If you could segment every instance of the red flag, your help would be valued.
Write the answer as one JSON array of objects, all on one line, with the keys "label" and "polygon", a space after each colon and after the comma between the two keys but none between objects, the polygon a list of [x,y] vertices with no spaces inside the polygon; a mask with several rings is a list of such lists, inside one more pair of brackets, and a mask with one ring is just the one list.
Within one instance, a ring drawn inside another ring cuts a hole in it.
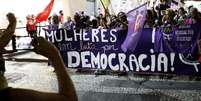
[{"label": "red flag", "polygon": [[49,4],[47,6],[43,11],[44,12],[39,13],[36,17],[36,23],[41,23],[39,22],[46,21],[48,19],[48,15],[49,16],[52,9],[53,8],[54,0],[51,0]]}]

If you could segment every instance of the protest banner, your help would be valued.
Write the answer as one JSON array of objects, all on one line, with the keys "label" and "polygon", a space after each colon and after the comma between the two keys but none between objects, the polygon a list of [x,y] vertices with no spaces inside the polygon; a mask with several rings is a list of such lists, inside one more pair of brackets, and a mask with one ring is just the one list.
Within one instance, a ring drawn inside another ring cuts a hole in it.
[{"label": "protest banner", "polygon": [[[51,42],[55,44],[59,50],[67,67],[72,68],[84,68],[108,70],[117,71],[128,71],[146,73],[152,73],[152,74],[156,73],[186,75],[201,75],[201,69],[200,71],[201,66],[197,59],[198,55],[198,51],[196,41],[197,37],[201,32],[195,28],[199,25],[190,25],[192,26],[186,25],[188,26],[181,26],[175,27],[173,31],[170,34],[175,37],[166,38],[162,29],[157,27],[154,32],[152,28],[146,28],[142,29],[140,37],[137,44],[133,50],[127,50],[126,52],[122,50],[122,46],[127,37],[127,31],[123,30],[109,29],[93,29],[87,30],[83,29],[79,31],[70,31],[65,29],[51,30],[46,30],[46,38]],[[167,39],[175,40],[171,42],[173,43],[168,43],[164,44]],[[168,49],[167,44],[177,48]],[[183,51],[183,49],[187,49],[187,48],[191,51]],[[187,43],[191,43],[190,47]]]}]

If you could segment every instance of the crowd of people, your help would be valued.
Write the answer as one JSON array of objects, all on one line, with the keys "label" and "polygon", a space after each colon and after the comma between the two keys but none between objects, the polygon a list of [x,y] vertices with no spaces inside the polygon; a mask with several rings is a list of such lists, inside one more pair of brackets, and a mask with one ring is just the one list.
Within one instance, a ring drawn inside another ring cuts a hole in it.
[{"label": "crowd of people", "polygon": [[61,18],[64,18],[63,15],[60,14],[60,15],[55,14],[49,17],[48,21],[49,25],[48,28],[51,29],[64,28],[70,30],[88,29],[93,28],[114,28],[127,29],[127,23],[128,25],[126,14],[124,12],[120,12],[117,16],[113,15],[105,14],[107,15],[100,14],[97,16],[96,17],[92,16],[86,15],[84,11],[79,11],[81,12],[76,12],[72,19],[70,16],[66,17],[66,20],[61,20]]},{"label": "crowd of people", "polygon": [[[127,29],[128,27],[127,15],[123,12],[119,12],[117,15],[111,14],[108,13],[106,9],[105,13],[106,12],[105,14],[100,14],[97,16],[92,16],[86,15],[84,11],[76,12],[72,18],[69,16],[65,18],[62,11],[59,12],[59,15],[55,14],[50,17],[49,16],[48,22],[51,26],[48,27],[51,28],[65,28],[69,30],[77,29],[81,29],[100,28],[105,28],[109,29],[113,28],[118,29]],[[169,4],[168,4],[167,0],[161,0],[161,3],[157,5],[157,6],[147,10],[145,23],[144,24],[144,28],[154,27],[161,26],[159,27],[170,26],[175,26],[187,24],[191,24],[199,22],[201,22],[201,14],[198,10],[198,9],[192,6],[190,6],[186,9],[185,9],[182,7],[176,10],[171,9]]]},{"label": "crowd of people", "polygon": [[169,26],[177,26],[181,25],[192,24],[201,22],[201,14],[198,10],[198,9],[192,6],[189,6],[186,10],[182,7],[176,10],[171,9],[169,5],[164,1],[166,0],[160,0],[165,2],[161,2],[156,8],[152,7],[152,8],[147,10],[146,20],[145,22],[145,26],[151,27],[162,26],[160,27]]}]

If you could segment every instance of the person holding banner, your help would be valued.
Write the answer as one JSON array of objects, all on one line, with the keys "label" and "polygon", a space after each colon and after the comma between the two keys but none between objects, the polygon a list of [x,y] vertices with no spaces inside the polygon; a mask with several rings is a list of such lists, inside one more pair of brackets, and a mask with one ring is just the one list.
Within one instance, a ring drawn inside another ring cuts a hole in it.
[{"label": "person holding banner", "polygon": [[60,10],[59,13],[59,20],[60,24],[63,24],[64,22],[64,15],[62,10]]},{"label": "person holding banner", "polygon": [[70,16],[69,17],[68,15],[67,20],[68,21],[64,22],[64,28],[68,30],[73,31],[74,25],[75,27],[75,22],[72,20]]},{"label": "person holding banner", "polygon": [[185,9],[182,7],[181,6],[178,10],[178,12],[174,18],[177,22],[179,26],[180,25],[184,25],[185,23],[184,22],[187,17]]},{"label": "person holding banner", "polygon": [[[58,93],[42,92],[32,90],[15,88],[8,87],[8,84],[4,76],[3,72],[0,72],[0,99],[3,101],[78,101],[75,89],[71,79],[65,68],[63,61],[59,52],[55,46],[44,39],[45,38],[39,37],[34,37],[32,42],[31,43],[34,48],[33,50],[38,54],[42,55],[48,58],[52,61],[52,64],[55,68],[56,75],[58,80],[58,85],[59,89]],[[9,24],[7,28],[2,34],[0,37],[0,52],[4,52],[4,48],[12,38],[14,32],[16,27],[16,19],[14,15],[15,14],[9,13],[7,17],[8,17]]]},{"label": "person holding banner", "polygon": [[145,23],[144,21],[144,28],[153,28],[155,23],[153,15],[153,12],[152,11],[148,9],[147,11]]},{"label": "person holding banner", "polygon": [[99,22],[99,25],[103,28],[107,28],[107,22],[106,18],[103,14],[99,14],[98,18]]},{"label": "person holding banner", "polygon": [[165,13],[165,10],[171,7],[169,6],[167,1],[165,0],[160,0],[160,2],[156,7],[157,12],[158,16],[158,24],[160,25],[163,23],[161,22],[163,17]]}]

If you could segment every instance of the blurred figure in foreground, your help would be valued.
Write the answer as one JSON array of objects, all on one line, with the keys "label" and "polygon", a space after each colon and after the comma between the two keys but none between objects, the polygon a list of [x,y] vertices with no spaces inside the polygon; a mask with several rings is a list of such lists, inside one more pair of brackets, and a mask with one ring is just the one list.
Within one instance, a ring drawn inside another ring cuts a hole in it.
[{"label": "blurred figure in foreground", "polygon": [[[0,97],[1,101],[78,101],[77,96],[71,79],[65,68],[63,61],[59,52],[54,45],[45,40],[44,38],[40,37],[34,37],[32,43],[35,52],[48,58],[52,61],[52,65],[55,67],[55,71],[58,81],[58,85],[59,89],[58,93],[42,92],[31,90],[25,89],[21,89],[8,87],[8,84],[4,76],[4,72],[2,70],[0,73]],[[2,55],[4,52],[4,48],[9,42],[11,40],[16,27],[16,19],[14,15],[15,14],[9,13],[7,16],[9,23],[9,24],[6,30],[2,32],[2,34],[0,37],[0,51]]]}]

